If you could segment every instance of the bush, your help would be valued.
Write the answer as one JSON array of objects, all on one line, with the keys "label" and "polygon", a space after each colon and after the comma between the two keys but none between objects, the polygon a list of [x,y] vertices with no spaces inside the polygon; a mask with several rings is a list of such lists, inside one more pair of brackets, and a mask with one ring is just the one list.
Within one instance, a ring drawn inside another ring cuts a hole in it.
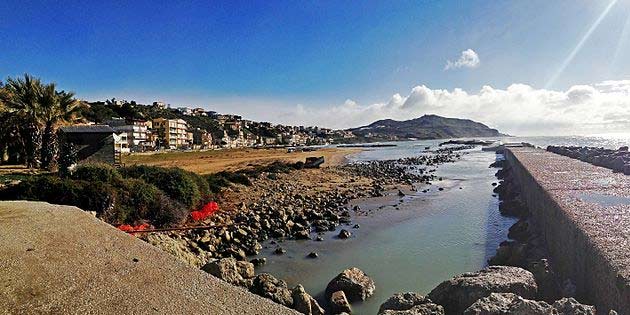
[{"label": "bush", "polygon": [[252,184],[249,178],[245,173],[235,172],[229,172],[223,171],[218,173],[214,175],[221,177],[222,177],[226,180],[232,183],[241,184],[246,186],[250,186]]},{"label": "bush", "polygon": [[[126,223],[130,224],[143,220],[149,221],[154,225],[160,227],[173,225],[182,222],[190,212],[182,204],[172,200],[161,190],[154,185],[145,182],[139,179],[120,179],[110,183],[98,180],[92,181],[70,179],[47,175],[29,177],[16,185],[0,190],[0,200],[24,200],[45,201],[50,203],[76,206],[88,211],[95,211],[106,222],[116,225]],[[95,174],[95,172],[85,172],[84,174]]]},{"label": "bush", "polygon": [[211,174],[209,175],[205,175],[205,178],[209,186],[209,190],[214,193],[219,193],[222,189],[223,188],[228,186],[229,185],[229,181],[228,181],[223,177],[219,175],[215,174]]},{"label": "bush", "polygon": [[114,167],[110,165],[106,164],[96,163],[91,164],[84,164],[79,166],[70,177],[77,180],[83,180],[91,182],[100,182],[111,183],[122,179],[122,177]]},{"label": "bush", "polygon": [[[177,168],[163,168],[150,166],[139,165],[119,169],[124,178],[135,178],[144,180],[146,182],[154,185],[166,193],[171,198],[181,203],[190,209],[193,209],[200,206],[202,201],[202,197],[207,196],[209,191],[202,192],[198,184],[204,181],[202,177],[194,173]],[[208,185],[204,185],[201,189],[207,189]]]},{"label": "bush", "polygon": [[85,210],[94,211],[99,215],[103,215],[110,212],[115,209],[118,198],[118,189],[111,185],[111,184],[98,181],[84,183],[79,207]]},{"label": "bush", "polygon": [[24,200],[43,201],[58,204],[78,206],[81,194],[81,185],[71,180],[48,175],[34,176],[24,180],[18,184],[4,189],[0,193],[0,199],[7,200]]},{"label": "bush", "polygon": [[[158,227],[168,226],[182,222],[188,212],[181,204],[174,202],[162,191],[154,185],[147,183],[140,179],[123,179],[119,183],[115,196],[115,205],[104,212],[102,217],[106,221],[116,225],[121,224],[133,224],[139,221],[149,221],[154,225]],[[108,186],[106,183],[104,187]]]}]

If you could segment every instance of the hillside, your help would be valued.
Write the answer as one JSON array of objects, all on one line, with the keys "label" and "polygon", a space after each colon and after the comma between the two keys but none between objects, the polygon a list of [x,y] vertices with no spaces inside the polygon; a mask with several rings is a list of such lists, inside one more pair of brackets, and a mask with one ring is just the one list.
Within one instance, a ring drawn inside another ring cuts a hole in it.
[{"label": "hillside", "polygon": [[383,140],[403,140],[412,138],[423,139],[457,138],[468,137],[494,137],[503,135],[498,130],[490,128],[481,123],[466,119],[448,118],[435,115],[425,115],[419,118],[403,121],[398,121],[390,119],[380,120],[366,126],[350,129],[348,129],[358,137],[363,138],[368,141]]}]

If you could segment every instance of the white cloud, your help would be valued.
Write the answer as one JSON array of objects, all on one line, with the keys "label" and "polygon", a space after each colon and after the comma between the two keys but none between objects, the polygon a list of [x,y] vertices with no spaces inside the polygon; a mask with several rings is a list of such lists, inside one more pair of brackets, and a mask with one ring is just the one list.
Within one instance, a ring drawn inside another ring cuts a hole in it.
[{"label": "white cloud", "polygon": [[475,51],[471,49],[463,50],[458,60],[454,61],[447,60],[444,70],[448,70],[460,68],[464,67],[467,68],[475,68],[479,66],[480,62],[479,56]]},{"label": "white cloud", "polygon": [[319,107],[305,106],[285,107],[279,116],[282,123],[292,124],[315,125],[337,128],[355,127],[367,124],[379,119],[389,118],[403,120],[415,118],[425,114],[436,114],[450,117],[467,118],[482,122],[501,131],[517,135],[541,135],[586,134],[609,132],[627,132],[630,126],[630,80],[624,81],[608,81],[591,85],[575,85],[564,91],[537,89],[525,84],[513,84],[504,89],[499,89],[489,86],[483,86],[477,93],[469,93],[461,89],[446,90],[430,88],[424,85],[415,86],[406,96],[396,93],[386,102],[362,105],[352,100],[347,100],[341,105]]}]

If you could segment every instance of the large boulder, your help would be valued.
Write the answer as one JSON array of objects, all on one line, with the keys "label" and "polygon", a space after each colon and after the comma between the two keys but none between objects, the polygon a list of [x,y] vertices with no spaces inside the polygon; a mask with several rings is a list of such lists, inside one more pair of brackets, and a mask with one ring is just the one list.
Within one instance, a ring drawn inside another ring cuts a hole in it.
[{"label": "large boulder", "polygon": [[563,298],[553,303],[553,308],[557,310],[559,314],[568,315],[596,315],[596,310],[594,306],[584,305],[578,302],[573,298]]},{"label": "large boulder", "polygon": [[313,297],[307,293],[302,285],[297,285],[292,291],[293,305],[293,309],[294,309],[303,314],[310,315],[324,315],[324,311]]},{"label": "large boulder", "polygon": [[375,286],[375,282],[361,270],[355,267],[353,267],[345,270],[330,281],[326,289],[326,293],[328,297],[337,291],[343,291],[350,302],[359,300],[363,301],[374,294]]},{"label": "large boulder", "polygon": [[581,304],[572,298],[564,298],[551,305],[543,301],[536,301],[525,299],[517,295],[510,293],[493,293],[489,296],[478,300],[463,312],[464,315],[596,315],[595,307]]},{"label": "large boulder", "polygon": [[380,307],[378,315],[413,315],[417,314],[426,315],[444,315],[444,310],[442,306],[432,303],[431,300],[417,293],[411,292],[405,293],[397,293],[384,302]]},{"label": "large boulder", "polygon": [[350,304],[344,292],[345,291],[336,291],[331,294],[329,306],[333,314],[352,313]]},{"label": "large boulder", "polygon": [[433,303],[424,304],[415,306],[407,310],[386,310],[378,315],[445,315],[444,310],[442,306]]},{"label": "large boulder", "polygon": [[287,285],[283,280],[277,279],[271,275],[263,272],[255,277],[250,288],[250,292],[272,300],[275,302],[291,308],[294,304],[292,294]]},{"label": "large boulder", "polygon": [[547,315],[551,315],[553,307],[545,302],[540,302],[523,299],[522,297],[511,293],[492,293],[492,294],[479,300],[474,303],[464,311],[464,315]]},{"label": "large boulder", "polygon": [[238,261],[234,258],[224,258],[210,262],[204,265],[201,269],[222,280],[234,285],[243,286],[248,287],[251,282],[251,280],[254,276],[254,267],[252,263],[242,261]]},{"label": "large boulder", "polygon": [[531,272],[518,267],[498,266],[491,266],[477,272],[465,273],[443,282],[431,291],[428,296],[433,302],[443,306],[445,309],[446,314],[460,314],[479,299],[489,296],[492,293],[513,293],[528,299],[535,298],[537,293],[537,285]]}]

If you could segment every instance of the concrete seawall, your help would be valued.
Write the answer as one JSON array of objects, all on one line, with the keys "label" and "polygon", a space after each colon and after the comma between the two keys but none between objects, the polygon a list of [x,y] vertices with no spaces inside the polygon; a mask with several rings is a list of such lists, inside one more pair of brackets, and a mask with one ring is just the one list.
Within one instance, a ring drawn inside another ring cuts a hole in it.
[{"label": "concrete seawall", "polygon": [[545,238],[554,267],[558,272],[572,280],[576,287],[576,294],[582,301],[594,304],[600,310],[616,309],[620,314],[630,314],[630,176],[614,173],[610,170],[539,149],[527,148],[506,148],[505,157],[513,175],[520,187],[523,200],[529,207],[536,225]]},{"label": "concrete seawall", "polygon": [[95,218],[88,213],[74,207],[53,205],[41,202],[0,202],[0,314],[256,314],[261,315],[300,314],[285,307],[226,283],[202,271],[189,267],[172,256]]}]

